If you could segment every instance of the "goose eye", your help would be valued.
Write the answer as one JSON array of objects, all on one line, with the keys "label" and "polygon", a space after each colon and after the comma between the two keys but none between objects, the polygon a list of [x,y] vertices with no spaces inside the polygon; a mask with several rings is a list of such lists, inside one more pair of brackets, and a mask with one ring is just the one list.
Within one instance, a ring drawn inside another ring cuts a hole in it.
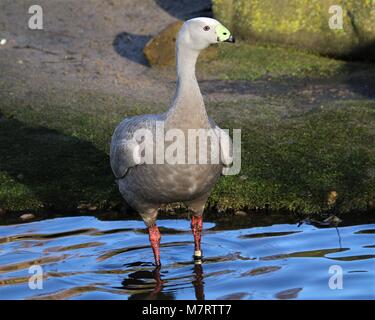
[{"label": "goose eye", "polygon": [[209,26],[205,26],[203,29],[205,30],[203,31],[209,31],[210,29],[210,27]]}]

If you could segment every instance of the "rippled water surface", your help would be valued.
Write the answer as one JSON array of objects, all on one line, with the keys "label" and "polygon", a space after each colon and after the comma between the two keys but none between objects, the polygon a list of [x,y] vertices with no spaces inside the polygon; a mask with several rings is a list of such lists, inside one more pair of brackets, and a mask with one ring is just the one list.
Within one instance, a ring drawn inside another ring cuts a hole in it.
[{"label": "rippled water surface", "polygon": [[[152,254],[143,222],[134,220],[103,221],[91,216],[79,216],[44,220],[22,224],[0,226],[0,299],[205,299],[375,299],[375,223],[344,225],[337,228],[317,226],[307,223],[290,222],[254,227],[254,220],[247,217],[232,217],[242,222],[235,227],[232,223],[204,222],[203,244],[204,263],[195,265],[191,257],[193,252],[193,242],[189,221],[185,219],[159,220],[158,224],[162,233],[161,259],[163,264],[160,270],[154,268]],[[43,270],[43,289],[29,289],[30,268],[34,265],[41,265]],[[329,286],[329,279],[337,273],[338,267],[333,267],[333,274],[328,273],[332,266],[341,266],[343,274],[343,289],[332,290]]]}]

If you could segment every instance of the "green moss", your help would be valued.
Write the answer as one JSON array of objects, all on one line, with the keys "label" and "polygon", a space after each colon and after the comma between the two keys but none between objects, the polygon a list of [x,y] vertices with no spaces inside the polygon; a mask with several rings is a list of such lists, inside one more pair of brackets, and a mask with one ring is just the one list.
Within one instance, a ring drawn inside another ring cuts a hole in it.
[{"label": "green moss", "polygon": [[34,194],[27,186],[16,180],[16,177],[13,177],[6,173],[7,172],[0,171],[0,198],[1,208],[5,208],[9,210],[14,210],[19,211],[26,210],[30,208],[35,209],[40,209],[43,207],[43,203],[36,198]]},{"label": "green moss", "polygon": [[216,76],[222,79],[237,80],[254,80],[265,77],[279,78],[286,77],[313,77],[330,76],[339,72],[344,67],[345,63],[341,61],[323,57],[303,51],[291,48],[285,48],[270,46],[242,44],[220,46],[220,53],[219,58],[209,63],[201,63],[200,68],[206,72]]},{"label": "green moss", "polygon": [[216,18],[220,20],[230,31],[234,32],[233,13],[234,15],[234,0],[214,0],[212,6],[213,4],[213,11],[215,12]]},{"label": "green moss", "polygon": [[[286,95],[275,97],[263,92],[261,97],[244,100],[234,95],[232,100],[207,103],[209,115],[224,128],[242,128],[242,172],[237,176],[221,178],[209,200],[209,206],[227,209],[265,208],[297,210],[306,213],[320,212],[334,208],[342,212],[356,209],[364,211],[375,196],[375,105],[374,101],[365,99],[342,102],[325,102],[309,111],[300,107],[297,100]],[[0,208],[12,211],[35,210],[73,210],[83,203],[103,209],[119,206],[122,202],[109,165],[108,148],[113,129],[124,117],[139,114],[159,112],[167,106],[136,101],[128,101],[124,96],[84,90],[70,91],[46,89],[36,92],[28,92],[27,100],[10,92],[17,92],[17,83],[2,83],[0,93],[0,156]],[[256,79],[264,77],[278,78],[291,77],[298,78],[338,75],[345,66],[343,62],[320,57],[292,49],[249,45],[232,46],[222,47],[219,60],[201,65],[198,69],[224,79]],[[334,191],[338,194],[336,202],[328,201],[329,194]],[[367,65],[358,65],[358,69],[367,70]]]},{"label": "green moss", "polygon": [[[371,102],[347,102],[341,105],[331,104],[301,116],[293,106],[288,108],[289,117],[285,118],[285,101],[261,102],[252,101],[250,108],[247,101],[236,103],[209,104],[209,112],[224,127],[242,128],[242,171],[239,176],[222,177],[210,199],[209,205],[233,209],[248,208],[265,208],[297,210],[307,213],[317,212],[328,209],[327,194],[334,189],[338,194],[337,206],[342,211],[367,208],[367,203],[375,197],[375,184],[373,172],[375,168],[375,148],[372,142],[375,130],[375,104]],[[31,104],[26,109],[23,105],[1,106],[8,118],[0,121],[0,148],[6,151],[0,154],[0,202],[2,207],[8,210],[70,209],[76,208],[81,202],[90,203],[102,208],[121,203],[108,163],[108,145],[112,129],[122,116],[119,111],[105,115],[99,111],[95,117],[89,115],[81,103],[81,112],[70,113],[66,109],[63,113],[55,114],[57,109],[48,104],[37,111]],[[139,106],[129,114],[146,112],[147,108]]]},{"label": "green moss", "polygon": [[[266,43],[275,43],[290,44],[300,48],[308,49],[318,53],[331,55],[339,57],[345,57],[354,55],[360,45],[367,55],[367,57],[374,53],[372,43],[375,38],[374,28],[375,24],[374,6],[372,1],[342,0],[295,0],[289,1],[269,0],[265,1],[259,0],[213,0],[213,8],[215,17],[228,24],[236,35],[250,42],[257,40]],[[329,11],[333,5],[342,7],[343,18],[343,29],[330,29],[329,22],[334,13]]]},{"label": "green moss", "polygon": [[121,111],[130,103],[120,96],[103,94],[89,91],[69,92],[44,91],[28,95],[27,102],[19,97],[2,95],[0,106],[3,116],[0,121],[0,191],[0,207],[9,211],[32,210],[69,210],[76,209],[81,203],[88,203],[100,209],[115,206],[121,202],[109,164],[108,152],[111,135],[117,124],[126,116],[156,111],[150,107],[145,107],[135,103],[127,107],[125,112]]},{"label": "green moss", "polygon": [[[306,213],[320,212],[331,208],[326,199],[332,190],[338,193],[336,208],[343,212],[351,210],[366,210],[368,203],[375,198],[375,147],[373,143],[375,132],[375,102],[347,102],[341,105],[329,104],[315,111],[302,116],[293,116],[283,119],[281,115],[271,117],[260,117],[257,109],[268,109],[265,105],[253,105],[254,112],[250,112],[240,126],[243,134],[242,175],[231,177],[226,177],[221,180],[212,196],[212,204],[218,203],[220,207],[239,209],[245,207],[297,210]],[[230,125],[232,118],[222,125]]]}]

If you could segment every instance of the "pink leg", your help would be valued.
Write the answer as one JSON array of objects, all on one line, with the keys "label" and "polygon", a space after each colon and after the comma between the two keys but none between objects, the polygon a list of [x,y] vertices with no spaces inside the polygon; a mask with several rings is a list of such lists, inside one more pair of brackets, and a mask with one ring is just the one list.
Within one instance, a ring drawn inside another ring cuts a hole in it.
[{"label": "pink leg", "polygon": [[195,248],[194,257],[199,259],[202,257],[201,246],[201,236],[203,224],[203,220],[202,216],[192,216],[191,221],[191,227],[194,237]]},{"label": "pink leg", "polygon": [[158,228],[155,224],[148,228],[149,233],[149,237],[151,245],[154,255],[155,262],[156,266],[160,266],[161,265],[160,260],[160,237],[161,239],[160,233]]}]

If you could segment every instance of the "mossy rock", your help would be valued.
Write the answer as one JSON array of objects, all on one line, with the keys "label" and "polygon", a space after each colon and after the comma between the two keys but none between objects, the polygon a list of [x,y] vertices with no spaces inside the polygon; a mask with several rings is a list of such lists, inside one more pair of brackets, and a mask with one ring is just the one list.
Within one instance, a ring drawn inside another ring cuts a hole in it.
[{"label": "mossy rock", "polygon": [[[345,58],[356,58],[375,59],[375,3],[371,0],[293,0],[289,1],[269,0],[213,0],[213,8],[215,17],[227,25],[236,36],[249,41],[271,42],[292,45],[322,54]],[[330,7],[334,5],[341,6],[343,17],[343,29],[330,29],[329,20],[335,14],[329,12]]]},{"label": "mossy rock", "polygon": [[[144,49],[144,53],[147,60],[151,66],[172,66],[176,64],[175,57],[175,52],[176,38],[179,31],[183,23],[182,21],[178,21],[171,24],[150,40],[146,45]],[[216,46],[211,46],[204,51],[200,59],[212,59],[216,57],[218,53],[218,50]]]}]

